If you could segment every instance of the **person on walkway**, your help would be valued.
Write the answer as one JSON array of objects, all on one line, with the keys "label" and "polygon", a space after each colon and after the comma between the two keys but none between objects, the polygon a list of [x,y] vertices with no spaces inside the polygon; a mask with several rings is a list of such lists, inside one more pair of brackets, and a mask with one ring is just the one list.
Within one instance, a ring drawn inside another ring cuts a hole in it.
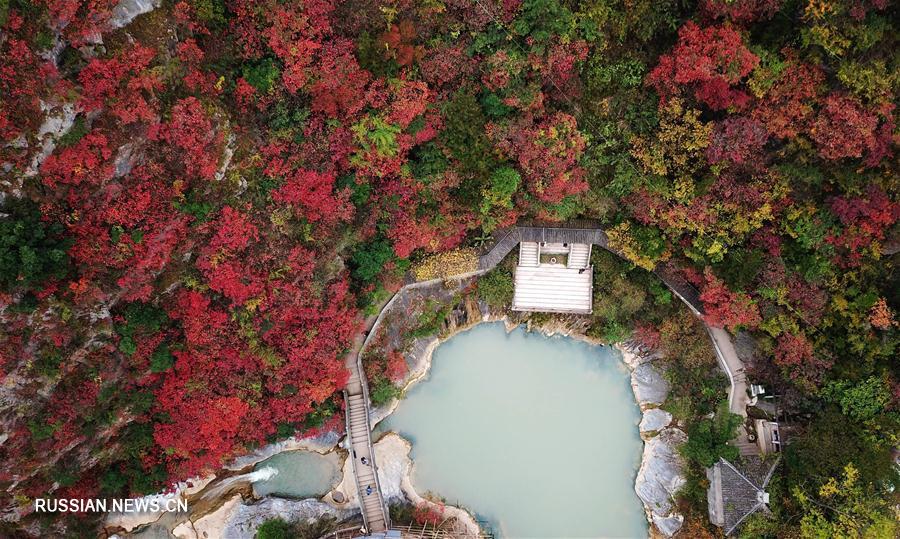
[{"label": "person on walkway", "polygon": [[369,463],[366,457],[364,456],[360,458],[363,465],[369,465]]},{"label": "person on walkway", "polygon": [[366,488],[366,496],[371,495],[371,494],[373,490],[371,485],[368,485]]}]

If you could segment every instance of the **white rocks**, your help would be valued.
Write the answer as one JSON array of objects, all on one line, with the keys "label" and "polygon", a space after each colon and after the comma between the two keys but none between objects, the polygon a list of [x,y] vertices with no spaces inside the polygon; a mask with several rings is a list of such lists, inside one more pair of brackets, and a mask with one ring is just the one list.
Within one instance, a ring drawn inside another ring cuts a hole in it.
[{"label": "white rocks", "polygon": [[224,530],[228,522],[232,520],[242,499],[240,495],[234,495],[215,511],[193,522],[189,520],[183,522],[173,529],[173,535],[179,539],[196,539],[200,537],[225,537]]},{"label": "white rocks", "polygon": [[[387,501],[400,501],[407,500],[414,505],[428,505],[440,511],[445,519],[456,518],[457,528],[471,535],[477,535],[480,530],[476,520],[464,510],[450,505],[439,506],[419,495],[411,484],[410,477],[412,462],[409,456],[411,444],[396,433],[390,432],[383,436],[374,446],[376,462],[378,466],[378,478],[383,495]],[[335,489],[344,493],[347,498],[346,505],[340,507],[355,508],[359,507],[355,478],[352,472],[351,463],[349,459],[344,463],[342,483]]]},{"label": "white rocks", "polygon": [[673,418],[671,414],[659,408],[652,408],[643,412],[643,417],[640,423],[639,428],[642,434],[659,431],[670,424]]},{"label": "white rocks", "polygon": [[654,514],[652,518],[653,523],[662,534],[668,537],[671,537],[680,530],[681,526],[683,525],[684,519],[683,515],[678,514],[668,517],[660,517]]},{"label": "white rocks", "polygon": [[[641,465],[635,483],[635,491],[644,503],[654,523],[659,519],[673,534],[677,529],[675,522],[681,516],[674,512],[674,495],[686,482],[683,473],[684,462],[678,452],[678,447],[688,439],[684,432],[676,428],[666,428],[658,435],[645,442]],[[661,532],[666,532],[660,527]]]},{"label": "white rocks", "polygon": [[646,405],[651,404],[661,404],[665,401],[669,388],[669,384],[663,377],[661,371],[654,366],[652,362],[638,364],[633,370],[631,377],[631,381],[636,400],[642,408]]},{"label": "white rocks", "polygon": [[233,157],[234,153],[234,145],[235,137],[233,133],[229,133],[227,139],[225,148],[223,152],[222,164],[215,174],[214,178],[216,182],[221,182],[225,177],[225,175]]},{"label": "white rocks", "polygon": [[135,153],[136,143],[130,142],[119,147],[114,160],[114,169],[113,178],[120,178],[130,173],[135,163],[137,157]]},{"label": "white rocks", "polygon": [[46,114],[44,121],[35,134],[36,139],[41,145],[41,149],[33,158],[29,166],[24,174],[29,177],[36,175],[41,164],[55,150],[58,139],[67,133],[74,124],[76,115],[75,106],[67,103],[57,107],[42,101],[41,108]]},{"label": "white rocks", "polygon": [[653,357],[640,353],[636,346],[627,344],[618,344],[614,346],[619,350],[622,355],[622,361],[632,370],[641,364],[651,361]]},{"label": "white rocks", "polygon": [[642,410],[643,416],[639,426],[641,436],[645,443],[640,467],[635,482],[635,490],[644,505],[648,520],[663,536],[671,537],[682,527],[684,517],[675,511],[674,495],[686,482],[683,472],[684,464],[677,447],[687,440],[686,433],[673,426],[669,427],[673,420],[672,415],[656,406],[666,401],[670,385],[662,375],[661,368],[655,366],[657,357],[636,353],[633,347],[619,345],[619,349],[623,355],[623,361],[631,370],[631,385],[637,402]]},{"label": "white rocks", "polygon": [[388,500],[403,500],[401,485],[404,477],[408,475],[411,465],[409,454],[411,447],[410,443],[398,435],[390,432],[374,445],[375,453],[375,461],[378,466],[378,478],[384,498]]},{"label": "white rocks", "polygon": [[[166,513],[163,510],[155,512],[126,512],[122,513],[114,512],[109,513],[106,520],[105,525],[110,528],[121,528],[129,532],[140,526],[157,521]],[[160,500],[160,506],[164,508],[166,499],[170,499],[176,497],[173,495],[158,494],[145,497],[146,498],[156,498]]]},{"label": "white rocks", "polygon": [[147,13],[160,6],[161,0],[122,0],[113,8],[111,17],[109,21],[111,28],[116,29],[121,28],[127,25],[138,16],[142,14]]}]

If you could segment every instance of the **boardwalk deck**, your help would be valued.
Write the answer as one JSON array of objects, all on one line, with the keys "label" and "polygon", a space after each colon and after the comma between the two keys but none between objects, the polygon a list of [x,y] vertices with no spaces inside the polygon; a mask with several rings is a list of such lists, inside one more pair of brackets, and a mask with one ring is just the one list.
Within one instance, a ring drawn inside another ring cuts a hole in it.
[{"label": "boardwalk deck", "polygon": [[518,311],[531,311],[588,314],[592,311],[592,272],[588,269],[569,268],[560,264],[543,264],[539,266],[516,266],[514,296],[512,309]]}]

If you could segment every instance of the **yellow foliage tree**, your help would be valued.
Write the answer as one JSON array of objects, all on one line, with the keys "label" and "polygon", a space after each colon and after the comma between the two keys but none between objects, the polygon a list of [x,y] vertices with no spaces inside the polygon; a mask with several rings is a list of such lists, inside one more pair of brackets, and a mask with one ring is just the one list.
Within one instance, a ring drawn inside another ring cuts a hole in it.
[{"label": "yellow foliage tree", "polygon": [[632,154],[649,174],[669,177],[672,182],[672,188],[667,198],[686,202],[693,194],[694,188],[693,175],[706,163],[704,152],[709,145],[713,124],[699,120],[700,111],[685,107],[682,99],[672,98],[660,112],[659,127],[650,138],[634,137],[632,141]]}]

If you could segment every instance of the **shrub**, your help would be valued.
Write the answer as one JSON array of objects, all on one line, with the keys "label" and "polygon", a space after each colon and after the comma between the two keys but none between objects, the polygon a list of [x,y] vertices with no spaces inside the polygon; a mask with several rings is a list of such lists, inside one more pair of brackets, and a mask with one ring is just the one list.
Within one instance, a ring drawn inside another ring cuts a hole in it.
[{"label": "shrub", "polygon": [[255,537],[257,539],[292,539],[296,536],[293,532],[291,523],[279,518],[274,518],[265,521],[258,527]]},{"label": "shrub", "polygon": [[381,406],[400,396],[402,392],[386,377],[380,376],[370,381],[370,398],[374,406]]},{"label": "shrub", "polygon": [[437,334],[441,329],[452,309],[452,305],[445,305],[441,306],[438,302],[429,299],[424,304],[422,313],[418,317],[416,327],[409,333],[413,337],[423,337]]},{"label": "shrub", "polygon": [[151,356],[151,364],[150,366],[151,372],[160,373],[170,369],[174,364],[174,358],[166,344],[161,344],[154,352]]},{"label": "shrub", "polygon": [[281,72],[275,61],[271,58],[267,57],[251,65],[244,66],[243,71],[243,78],[258,91],[264,94],[269,92],[271,88],[275,85],[281,76]]},{"label": "shrub", "polygon": [[512,272],[505,268],[497,268],[483,276],[478,281],[478,294],[480,299],[492,307],[505,307],[512,303],[514,289]]},{"label": "shrub", "polygon": [[[127,305],[123,313],[124,323],[116,323],[116,330],[120,337],[119,350],[128,355],[134,354],[137,349],[136,335],[151,334],[159,330],[168,320],[166,313],[161,308],[145,303],[136,302]],[[162,366],[163,358],[153,360],[158,366]]]}]

